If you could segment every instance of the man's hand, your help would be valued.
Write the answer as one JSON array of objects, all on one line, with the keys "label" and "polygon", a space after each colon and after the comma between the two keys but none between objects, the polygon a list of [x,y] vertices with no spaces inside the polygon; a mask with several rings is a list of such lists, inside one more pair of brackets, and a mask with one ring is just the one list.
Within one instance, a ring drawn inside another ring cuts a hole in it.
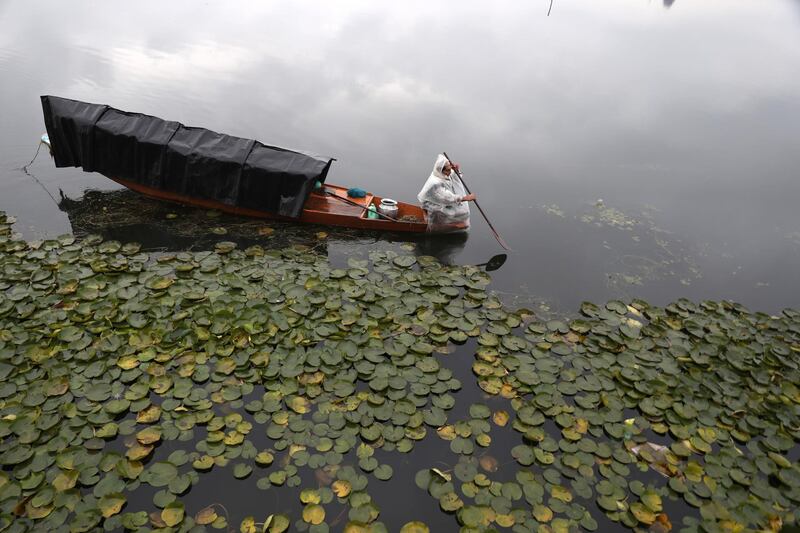
[{"label": "man's hand", "polygon": [[463,197],[462,196],[462,201],[464,202],[471,201],[475,201],[476,199],[476,195],[473,193],[471,193],[467,195]]}]

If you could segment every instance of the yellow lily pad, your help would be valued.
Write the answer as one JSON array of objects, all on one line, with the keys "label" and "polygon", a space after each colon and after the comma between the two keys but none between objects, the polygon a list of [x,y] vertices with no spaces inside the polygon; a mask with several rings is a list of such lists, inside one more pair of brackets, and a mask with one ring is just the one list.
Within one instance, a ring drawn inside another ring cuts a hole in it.
[{"label": "yellow lily pad", "polygon": [[566,503],[571,502],[573,498],[572,493],[567,489],[558,485],[552,486],[552,495],[553,497]]},{"label": "yellow lily pad", "polygon": [[79,476],[79,472],[74,470],[61,471],[54,479],[52,483],[53,489],[54,487],[59,493],[72,488],[76,485],[77,480]]},{"label": "yellow lily pad", "polygon": [[504,410],[500,410],[493,413],[492,418],[494,422],[497,426],[502,427],[506,426],[508,422],[510,417],[508,412]]},{"label": "yellow lily pad", "polygon": [[148,427],[138,432],[136,436],[138,442],[143,445],[148,445],[153,444],[161,440],[161,432],[160,428],[154,427]]},{"label": "yellow lily pad", "polygon": [[319,504],[321,501],[321,497],[319,491],[315,489],[304,489],[300,494],[300,499],[302,503],[309,504]]},{"label": "yellow lily pad", "polygon": [[137,413],[136,421],[140,423],[153,423],[159,420],[161,415],[161,409],[158,405],[151,405]]},{"label": "yellow lily pad", "polygon": [[139,359],[135,356],[131,355],[127,355],[122,357],[117,360],[117,365],[124,370],[130,370],[138,366],[140,363]]},{"label": "yellow lily pad", "polygon": [[301,396],[295,396],[288,400],[287,403],[288,407],[298,414],[304,414],[309,412],[311,404],[309,400]]},{"label": "yellow lily pad", "polygon": [[425,523],[418,521],[412,521],[404,524],[400,530],[400,533],[430,533],[430,529]]},{"label": "yellow lily pad", "polygon": [[239,529],[240,533],[256,533],[257,531],[255,520],[253,516],[246,516],[242,521]]},{"label": "yellow lily pad", "polygon": [[332,485],[332,489],[336,496],[340,498],[344,498],[348,496],[352,489],[351,483],[346,480],[336,480]]},{"label": "yellow lily pad", "polygon": [[274,457],[272,453],[268,451],[262,451],[256,455],[255,460],[256,464],[260,466],[269,466],[274,461]]},{"label": "yellow lily pad", "polygon": [[170,527],[174,527],[182,522],[184,518],[184,504],[177,501],[173,501],[166,506],[162,511],[160,515],[165,524]]},{"label": "yellow lily pad", "polygon": [[138,461],[143,459],[150,455],[153,449],[153,445],[142,445],[137,442],[127,450],[126,455],[127,458],[132,461]]},{"label": "yellow lily pad", "polygon": [[215,510],[211,505],[200,510],[195,516],[195,522],[199,525],[207,525],[211,524],[216,520],[218,515]]},{"label": "yellow lily pad", "polygon": [[646,525],[650,525],[654,523],[656,519],[656,514],[646,507],[640,502],[636,502],[630,505],[630,509],[631,513],[635,516],[638,521]]},{"label": "yellow lily pad", "polygon": [[316,504],[309,504],[303,509],[302,516],[304,521],[313,525],[319,524],[323,522],[325,517],[325,512],[324,508],[320,505]]},{"label": "yellow lily pad", "polygon": [[543,523],[548,522],[553,518],[553,511],[548,507],[544,505],[540,504],[536,504],[533,508],[532,512],[535,519],[538,521]]},{"label": "yellow lily pad", "polygon": [[124,495],[120,493],[111,493],[99,499],[98,506],[104,518],[108,518],[119,513],[126,502],[126,499]]}]

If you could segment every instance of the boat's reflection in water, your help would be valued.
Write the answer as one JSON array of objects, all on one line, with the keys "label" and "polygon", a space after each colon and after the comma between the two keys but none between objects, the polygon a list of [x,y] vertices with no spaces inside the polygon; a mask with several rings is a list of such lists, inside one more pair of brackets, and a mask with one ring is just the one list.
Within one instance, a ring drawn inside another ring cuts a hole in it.
[{"label": "boat's reflection in water", "polygon": [[108,240],[140,243],[144,251],[212,250],[216,242],[233,240],[241,248],[257,244],[267,249],[278,249],[290,246],[303,246],[312,249],[315,253],[328,254],[332,242],[349,248],[378,243],[412,243],[414,254],[434,256],[443,264],[452,264],[467,242],[468,233],[433,235],[382,233],[344,228],[324,227],[247,218],[150,199],[127,189],[109,191],[87,190],[80,199],[73,199],[61,194],[59,206],[68,216],[74,234],[78,237],[96,233]]},{"label": "boat's reflection in water", "polygon": [[414,252],[417,256],[426,255],[436,257],[442,264],[454,264],[456,259],[465,246],[469,236],[468,232],[458,232],[460,233],[429,235],[420,236],[413,240],[416,244]]}]

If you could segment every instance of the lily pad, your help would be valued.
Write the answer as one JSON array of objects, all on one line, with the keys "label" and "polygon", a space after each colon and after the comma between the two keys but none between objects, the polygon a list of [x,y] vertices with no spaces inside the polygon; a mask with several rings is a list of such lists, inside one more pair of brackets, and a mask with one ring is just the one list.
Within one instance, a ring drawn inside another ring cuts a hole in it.
[{"label": "lily pad", "polygon": [[316,504],[308,504],[303,510],[302,515],[305,522],[316,525],[322,523],[325,517],[325,512],[323,506]]},{"label": "lily pad", "polygon": [[238,479],[244,479],[248,477],[252,472],[252,468],[249,464],[240,463],[235,465],[233,471],[234,476]]},{"label": "lily pad", "polygon": [[194,518],[195,522],[199,525],[210,525],[216,520],[218,516],[214,507],[210,506],[204,508],[197,512]]},{"label": "lily pad", "polygon": [[155,462],[146,471],[146,481],[151,485],[155,487],[162,487],[168,485],[170,481],[171,481],[178,476],[178,469],[170,463],[166,462]]},{"label": "lily pad", "polygon": [[101,498],[98,504],[98,506],[104,518],[108,518],[119,513],[125,504],[126,500],[125,496],[120,493],[111,493]]},{"label": "lily pad", "polygon": [[184,504],[176,501],[169,504],[161,511],[161,518],[167,526],[172,527],[176,526],[182,522],[184,518]]},{"label": "lily pad", "polygon": [[403,525],[400,530],[400,533],[430,533],[430,529],[424,522],[416,521],[411,521],[413,522],[408,522]]}]

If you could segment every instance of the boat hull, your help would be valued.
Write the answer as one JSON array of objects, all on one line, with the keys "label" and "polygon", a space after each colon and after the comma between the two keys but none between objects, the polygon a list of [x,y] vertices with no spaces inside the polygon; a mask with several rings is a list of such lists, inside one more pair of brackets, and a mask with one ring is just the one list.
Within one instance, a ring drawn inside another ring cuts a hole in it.
[{"label": "boat hull", "polygon": [[390,220],[382,217],[375,219],[368,218],[367,207],[371,204],[380,202],[381,198],[370,194],[363,198],[349,198],[345,187],[325,184],[324,189],[312,192],[307,199],[300,217],[292,218],[254,209],[234,206],[213,200],[193,197],[146,186],[136,182],[112,177],[114,181],[132,190],[152,198],[208,209],[212,209],[237,215],[271,220],[350,228],[386,232],[415,233],[449,233],[462,232],[468,229],[467,224],[454,224],[429,228],[424,210],[416,205],[398,202],[398,213]]}]

